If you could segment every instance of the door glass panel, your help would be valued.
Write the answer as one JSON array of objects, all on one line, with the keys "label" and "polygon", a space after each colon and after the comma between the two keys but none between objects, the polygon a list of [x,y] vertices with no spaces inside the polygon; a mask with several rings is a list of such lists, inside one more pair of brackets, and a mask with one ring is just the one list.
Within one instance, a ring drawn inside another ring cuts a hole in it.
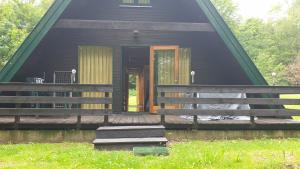
[{"label": "door glass panel", "polygon": [[158,51],[154,52],[156,53],[157,77],[157,84],[160,85],[174,85],[176,84],[175,77],[175,51],[173,50],[160,50],[162,51]]},{"label": "door glass panel", "polygon": [[[151,49],[152,53],[151,55],[152,59],[150,62],[150,66],[153,77],[150,78],[150,111],[155,112],[160,107],[156,103],[156,98],[160,96],[156,93],[155,86],[158,85],[190,85],[191,59],[191,48],[180,48],[177,46],[152,46]],[[177,97],[182,94],[170,93],[166,93],[165,96],[168,97]],[[181,105],[166,105],[166,108],[170,108],[172,109],[181,107]]]},{"label": "door glass panel", "polygon": [[[179,55],[175,53],[178,51],[174,49],[170,49],[166,50],[156,50],[155,53],[155,79],[155,84],[158,85],[176,85],[178,82],[177,77],[178,79],[178,70],[176,70],[176,64],[178,64],[178,62],[176,60],[176,54],[177,56]],[[166,93],[165,96],[168,97],[176,97],[177,95],[178,94],[170,93]],[[159,97],[157,93],[155,93],[154,103],[155,102],[156,104],[157,100],[157,96]],[[174,108],[175,105],[165,105],[168,107],[172,107],[171,106]]]}]

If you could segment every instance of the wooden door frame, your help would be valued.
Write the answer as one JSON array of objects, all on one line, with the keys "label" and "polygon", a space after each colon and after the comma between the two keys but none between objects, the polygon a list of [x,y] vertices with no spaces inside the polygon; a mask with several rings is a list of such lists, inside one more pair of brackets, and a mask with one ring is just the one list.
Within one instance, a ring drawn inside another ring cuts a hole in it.
[{"label": "wooden door frame", "polygon": [[137,110],[138,112],[142,112],[146,111],[144,109],[145,105],[144,107],[145,95],[145,86],[144,71],[143,69],[139,69],[137,73],[136,85],[137,99],[137,107],[138,105]]},{"label": "wooden door frame", "polygon": [[179,45],[164,45],[160,46],[150,46],[150,65],[149,74],[150,72],[149,81],[149,107],[150,113],[156,113],[154,102],[155,88],[154,82],[155,83],[155,61],[155,51],[158,50],[175,50],[175,82],[177,83],[179,80]]}]

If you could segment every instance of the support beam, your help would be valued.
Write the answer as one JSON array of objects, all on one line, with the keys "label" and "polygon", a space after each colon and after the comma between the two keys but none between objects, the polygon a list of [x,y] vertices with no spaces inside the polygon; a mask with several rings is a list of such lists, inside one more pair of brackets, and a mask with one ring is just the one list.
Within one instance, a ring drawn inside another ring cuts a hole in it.
[{"label": "support beam", "polygon": [[122,112],[123,110],[123,82],[122,84],[123,76],[123,64],[122,51],[121,46],[114,46],[113,54],[114,52],[113,61],[113,91],[114,89],[113,96],[113,102],[112,109],[113,107],[113,112]]},{"label": "support beam", "polygon": [[83,20],[65,19],[61,19],[55,26],[55,28],[70,29],[92,29],[115,30],[128,30],[151,31],[166,31],[170,32],[174,31],[183,32],[214,32],[214,30],[212,26],[208,23],[191,23],[169,22],[155,22],[133,21],[128,21],[106,20]]}]

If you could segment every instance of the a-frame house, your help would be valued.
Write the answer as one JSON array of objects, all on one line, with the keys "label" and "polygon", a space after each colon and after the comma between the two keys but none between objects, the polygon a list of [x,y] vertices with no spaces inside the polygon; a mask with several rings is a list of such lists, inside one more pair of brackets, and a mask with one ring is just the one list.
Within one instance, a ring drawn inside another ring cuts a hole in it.
[{"label": "a-frame house", "polygon": [[266,85],[267,83],[216,9],[209,0],[56,0],[49,10],[0,73],[0,82],[25,82],[29,78],[41,77],[48,83],[52,83],[59,79],[63,82],[67,80],[57,72],[68,72],[73,69],[77,70],[76,84],[112,84],[114,89],[113,98],[113,111],[128,111],[128,78],[130,74],[137,75],[137,83],[139,111],[154,111],[155,103],[155,94],[154,85],[159,84],[182,84],[187,85],[191,84],[210,85]]}]

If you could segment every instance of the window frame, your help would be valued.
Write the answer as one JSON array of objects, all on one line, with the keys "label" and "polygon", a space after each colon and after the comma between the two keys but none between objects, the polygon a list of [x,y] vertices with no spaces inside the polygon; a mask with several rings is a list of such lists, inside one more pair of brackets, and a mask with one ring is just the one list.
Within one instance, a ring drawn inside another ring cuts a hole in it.
[{"label": "window frame", "polygon": [[152,6],[151,4],[151,0],[149,0],[149,4],[141,4],[140,5],[139,0],[133,0],[133,3],[123,3],[123,0],[120,0],[120,7],[126,7],[141,8],[139,7],[144,8],[151,8]]}]

